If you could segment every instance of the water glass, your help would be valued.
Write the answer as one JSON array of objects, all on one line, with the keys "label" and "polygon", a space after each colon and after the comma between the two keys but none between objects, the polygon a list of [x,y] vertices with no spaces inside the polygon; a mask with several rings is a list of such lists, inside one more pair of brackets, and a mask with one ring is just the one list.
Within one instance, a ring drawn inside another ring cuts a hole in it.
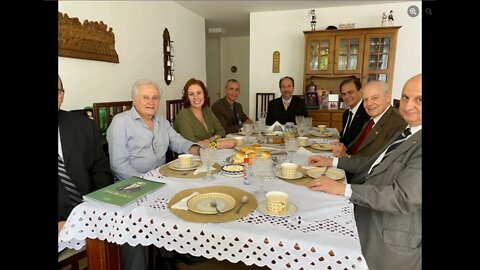
[{"label": "water glass", "polygon": [[206,148],[201,148],[200,151],[200,157],[203,165],[206,166],[207,171],[207,175],[204,178],[204,180],[213,180],[214,178],[211,174],[211,168],[215,162],[216,161],[216,157],[217,149],[212,147],[208,147]]},{"label": "water glass", "polygon": [[285,149],[287,152],[289,156],[289,161],[292,162],[292,157],[294,153],[298,150],[299,146],[299,144],[297,140],[295,139],[290,139],[285,141]]},{"label": "water glass", "polygon": [[265,195],[266,192],[264,188],[268,179],[269,176],[271,175],[272,171],[273,162],[271,158],[269,158],[259,157],[254,160],[252,166],[252,170],[254,178],[254,183],[259,186],[259,189],[254,192],[258,195]]}]

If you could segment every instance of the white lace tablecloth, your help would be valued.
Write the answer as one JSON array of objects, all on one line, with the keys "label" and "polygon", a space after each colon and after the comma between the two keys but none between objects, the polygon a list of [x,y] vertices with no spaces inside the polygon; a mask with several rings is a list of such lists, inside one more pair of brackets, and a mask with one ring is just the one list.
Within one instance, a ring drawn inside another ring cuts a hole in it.
[{"label": "white lace tablecloth", "polygon": [[[302,186],[290,184],[272,177],[265,189],[283,191],[289,193],[289,201],[298,206],[298,211],[290,217],[273,217],[254,211],[245,217],[234,221],[222,223],[191,223],[180,219],[168,210],[167,206],[170,198],[178,192],[185,189],[215,185],[230,185],[253,193],[258,188],[253,184],[243,186],[241,178],[229,178],[218,174],[215,180],[207,182],[201,179],[194,180],[163,177],[156,170],[145,174],[145,178],[165,182],[164,186],[157,191],[126,207],[119,208],[95,202],[85,202],[77,206],[72,212],[59,236],[58,251],[68,248],[80,249],[84,245],[86,238],[105,240],[119,244],[127,242],[131,245],[154,245],[179,252],[221,260],[226,259],[234,263],[241,261],[248,265],[267,266],[272,269],[368,269],[361,251],[358,235],[353,213],[353,204],[345,198],[318,192],[312,192]],[[222,151],[222,155],[229,155],[229,151]],[[261,202],[265,197],[261,196],[256,199]]]}]

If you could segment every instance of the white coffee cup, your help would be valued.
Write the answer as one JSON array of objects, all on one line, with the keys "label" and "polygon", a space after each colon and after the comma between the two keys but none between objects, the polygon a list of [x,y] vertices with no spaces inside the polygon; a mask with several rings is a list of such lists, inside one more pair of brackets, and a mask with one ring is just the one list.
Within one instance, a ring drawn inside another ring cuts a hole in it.
[{"label": "white coffee cup", "polygon": [[192,167],[193,161],[193,155],[191,154],[182,154],[178,156],[178,166],[182,168],[185,168]]},{"label": "white coffee cup", "polygon": [[242,136],[235,136],[234,139],[236,142],[238,147],[239,146],[244,144],[244,137]]},{"label": "white coffee cup", "polygon": [[295,177],[297,171],[298,165],[294,163],[282,163],[281,166],[281,170],[282,176],[287,178],[291,178]]},{"label": "white coffee cup", "polygon": [[320,132],[325,133],[326,131],[326,127],[327,129],[326,125],[318,125],[318,129]]},{"label": "white coffee cup", "polygon": [[266,192],[267,204],[267,211],[271,213],[278,214],[282,214],[286,212],[287,208],[287,204],[288,194],[284,192],[278,191],[271,191],[267,193]]},{"label": "white coffee cup", "polygon": [[300,146],[307,146],[308,144],[308,137],[297,137],[298,142]]}]

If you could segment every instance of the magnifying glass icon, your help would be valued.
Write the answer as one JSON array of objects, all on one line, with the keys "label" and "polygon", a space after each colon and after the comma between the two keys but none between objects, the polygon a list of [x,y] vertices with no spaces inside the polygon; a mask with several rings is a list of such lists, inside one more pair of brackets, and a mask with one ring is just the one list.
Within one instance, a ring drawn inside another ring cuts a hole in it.
[{"label": "magnifying glass icon", "polygon": [[411,16],[414,17],[418,15],[415,8],[410,8],[408,11]]},{"label": "magnifying glass icon", "polygon": [[425,11],[425,13],[429,15],[433,15],[432,12],[431,8],[426,8]]}]

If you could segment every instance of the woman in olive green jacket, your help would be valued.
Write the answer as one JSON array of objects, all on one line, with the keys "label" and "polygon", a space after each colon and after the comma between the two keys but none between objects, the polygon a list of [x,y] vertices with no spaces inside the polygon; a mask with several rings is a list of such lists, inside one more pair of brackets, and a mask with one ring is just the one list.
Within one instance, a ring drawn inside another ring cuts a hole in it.
[{"label": "woman in olive green jacket", "polygon": [[201,143],[203,145],[207,145],[211,143],[216,144],[218,148],[231,148],[235,147],[235,140],[226,139],[216,140],[225,136],[225,131],[224,129],[214,114],[210,107],[206,106],[205,101],[208,96],[208,92],[203,82],[193,78],[188,80],[183,89],[183,93],[182,97],[184,108],[177,113],[173,126],[175,130],[188,140]]}]

